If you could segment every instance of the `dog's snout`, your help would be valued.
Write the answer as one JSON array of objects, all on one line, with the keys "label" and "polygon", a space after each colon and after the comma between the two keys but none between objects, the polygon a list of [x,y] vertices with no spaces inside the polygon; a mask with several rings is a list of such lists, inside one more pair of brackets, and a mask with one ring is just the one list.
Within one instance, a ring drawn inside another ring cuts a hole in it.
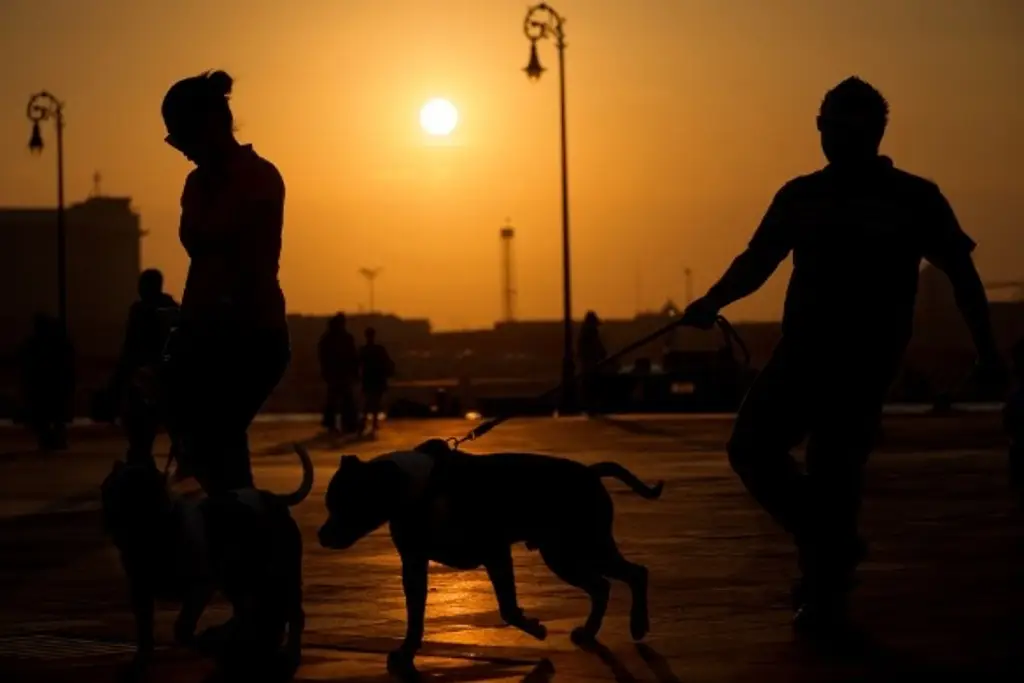
[{"label": "dog's snout", "polygon": [[336,540],[333,526],[329,520],[320,527],[318,534],[318,539],[321,547],[328,548],[334,548],[336,545]]}]

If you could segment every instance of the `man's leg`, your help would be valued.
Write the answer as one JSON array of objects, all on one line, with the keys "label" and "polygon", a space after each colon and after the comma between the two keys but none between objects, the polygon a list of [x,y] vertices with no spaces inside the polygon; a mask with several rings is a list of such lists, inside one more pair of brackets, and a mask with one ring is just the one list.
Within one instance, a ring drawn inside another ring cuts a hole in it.
[{"label": "man's leg", "polygon": [[339,387],[340,399],[340,409],[343,434],[351,434],[359,431],[359,415],[353,386],[351,382],[346,381]]},{"label": "man's leg", "polygon": [[339,398],[336,386],[333,382],[328,382],[321,423],[324,428],[332,432],[337,430],[338,426],[338,410]]},{"label": "man's leg", "polygon": [[883,402],[888,383],[868,367],[855,376],[834,380],[831,385],[837,390],[821,392],[821,410],[812,426],[807,452],[810,519],[814,521],[800,541],[800,565],[803,574],[797,625],[815,628],[842,625],[846,619],[846,598],[853,585],[853,574],[865,555],[866,548],[858,533],[858,521],[862,495],[864,467],[878,435]]},{"label": "man's leg", "polygon": [[807,488],[804,473],[790,451],[803,440],[809,420],[808,410],[815,397],[807,395],[805,376],[793,362],[787,349],[780,345],[767,365],[758,376],[740,408],[728,446],[730,464],[754,499],[787,531],[798,538],[803,534],[807,519]]},{"label": "man's leg", "polygon": [[378,429],[379,414],[380,414],[382,403],[383,391],[379,390],[375,390],[370,394],[368,410],[370,412],[372,420],[372,432],[376,433]]}]

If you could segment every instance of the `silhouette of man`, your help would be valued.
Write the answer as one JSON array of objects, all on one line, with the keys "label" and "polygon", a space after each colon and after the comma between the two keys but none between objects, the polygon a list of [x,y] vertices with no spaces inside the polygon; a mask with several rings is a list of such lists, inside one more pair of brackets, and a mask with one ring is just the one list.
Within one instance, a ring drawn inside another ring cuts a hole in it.
[{"label": "silhouette of man", "polygon": [[74,351],[63,325],[57,320],[43,314],[37,314],[34,318],[32,332],[21,348],[19,354],[22,390],[26,423],[35,435],[39,449],[43,451],[63,450],[67,447],[66,428],[72,417],[72,406],[75,383]]},{"label": "silhouette of man", "polygon": [[[846,604],[854,570],[867,551],[857,532],[863,467],[878,432],[883,402],[910,336],[920,263],[923,257],[945,272],[953,284],[957,303],[974,337],[982,377],[998,384],[1004,374],[990,326],[987,298],[971,256],[975,243],[962,231],[950,205],[934,183],[895,168],[891,160],[877,153],[888,121],[888,104],[880,93],[859,78],[848,78],[825,95],[817,121],[827,165],[823,169],[787,182],[776,195],[749,244],[711,289],[685,311],[682,323],[711,328],[720,309],[760,289],[790,251],[793,255],[793,271],[786,298],[781,340],[742,403],[728,447],[730,463],[750,493],[797,542],[802,578],[794,589],[795,627],[825,634],[846,624]],[[807,437],[806,471],[802,471],[789,452]]]},{"label": "silhouette of man", "polygon": [[600,396],[601,383],[597,365],[607,357],[607,352],[600,335],[600,320],[594,311],[587,311],[580,329],[577,351],[582,373],[583,407],[589,413],[595,413],[600,411]]},{"label": "silhouette of man", "polygon": [[[118,362],[107,392],[109,401],[114,405],[123,405],[122,420],[129,443],[127,458],[129,462],[153,462],[153,445],[161,424],[166,426],[166,407],[160,397],[158,375],[169,335],[176,320],[178,304],[173,297],[163,291],[164,280],[161,271],[147,268],[138,278],[138,300],[130,306],[125,335]],[[179,475],[184,476],[187,472],[187,464],[180,460],[181,455],[172,434],[172,448],[179,459]]]},{"label": "silhouette of man", "polygon": [[358,377],[359,367],[359,358],[354,337],[346,328],[346,316],[339,312],[328,321],[327,327],[318,344],[318,354],[322,378],[328,387],[322,418],[322,425],[331,432],[338,431],[338,418],[340,413],[341,433],[348,434],[357,432],[358,414],[354,394],[354,385]]},{"label": "silhouette of man", "polygon": [[368,418],[371,418],[371,433],[376,434],[378,427],[378,416],[381,409],[383,396],[387,388],[387,382],[393,374],[394,370],[393,362],[384,346],[376,342],[376,330],[369,326],[365,331],[365,345],[360,349],[359,354],[364,402],[364,411],[360,433],[365,433]]}]

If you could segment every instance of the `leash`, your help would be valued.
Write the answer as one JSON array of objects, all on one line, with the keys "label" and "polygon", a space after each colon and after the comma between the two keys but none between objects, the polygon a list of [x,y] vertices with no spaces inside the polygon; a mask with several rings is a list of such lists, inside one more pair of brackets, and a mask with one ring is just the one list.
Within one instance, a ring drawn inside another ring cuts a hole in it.
[{"label": "leash", "polygon": [[[683,325],[682,320],[675,320],[670,323],[622,348],[616,352],[606,357],[594,366],[594,370],[609,365],[624,356],[646,345]],[[450,437],[445,440],[452,450],[457,450],[461,444],[481,438],[496,427],[511,419],[513,415],[505,415],[486,420],[462,437]],[[714,324],[721,330],[731,353],[738,347],[742,356],[744,368],[750,366],[750,355],[747,346],[728,320],[720,314]],[[564,388],[562,383],[536,397],[536,401],[542,401],[559,393]],[[574,381],[582,376],[577,374]]]}]

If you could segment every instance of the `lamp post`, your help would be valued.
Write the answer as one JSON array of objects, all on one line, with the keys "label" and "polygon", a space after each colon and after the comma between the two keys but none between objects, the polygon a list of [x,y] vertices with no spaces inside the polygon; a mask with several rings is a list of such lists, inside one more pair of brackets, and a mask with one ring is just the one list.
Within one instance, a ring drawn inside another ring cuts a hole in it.
[{"label": "lamp post", "polygon": [[359,271],[362,276],[367,280],[369,291],[369,309],[368,314],[375,314],[375,280],[382,270],[382,268],[372,268],[362,267]]},{"label": "lamp post", "polygon": [[39,123],[53,119],[56,130],[57,150],[57,266],[58,318],[63,330],[67,331],[68,316],[67,307],[67,259],[64,192],[63,147],[63,130],[64,124],[63,103],[50,93],[43,91],[31,96],[27,109],[27,116],[33,124],[29,148],[32,153],[40,154],[44,146]]},{"label": "lamp post", "polygon": [[563,306],[564,339],[560,412],[571,413],[576,409],[576,396],[571,299],[571,271],[569,229],[565,92],[565,76],[564,53],[566,47],[563,28],[564,18],[546,3],[541,3],[529,8],[524,23],[524,33],[531,43],[529,63],[524,69],[529,80],[538,80],[546,69],[540,63],[537,51],[537,41],[552,37],[558,52],[559,74],[560,130],[561,162]]}]

